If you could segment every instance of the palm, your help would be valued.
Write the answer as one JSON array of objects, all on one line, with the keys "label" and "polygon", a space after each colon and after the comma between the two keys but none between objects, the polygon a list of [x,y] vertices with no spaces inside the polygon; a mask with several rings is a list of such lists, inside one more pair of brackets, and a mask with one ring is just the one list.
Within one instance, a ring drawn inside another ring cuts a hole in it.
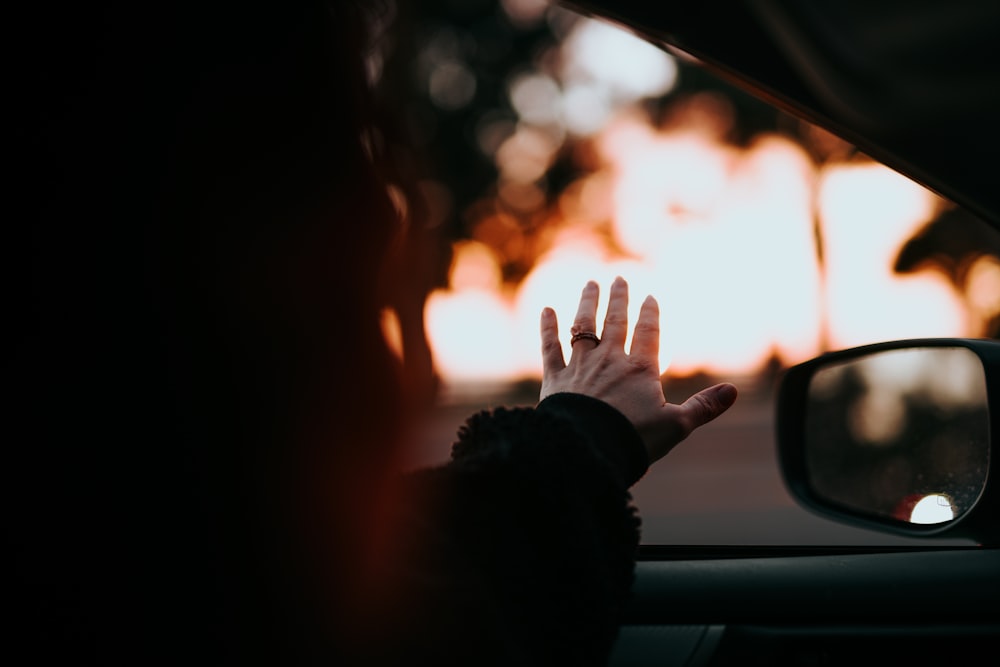
[{"label": "palm", "polygon": [[[628,285],[621,277],[612,284],[603,333],[599,343],[584,338],[574,343],[569,365],[565,363],[558,335],[558,325],[554,311],[546,308],[542,314],[541,330],[543,361],[543,377],[540,398],[559,392],[582,393],[604,401],[617,409],[629,419],[643,438],[651,462],[660,459],[696,428],[720,415],[736,400],[736,389],[730,384],[719,384],[699,392],[680,405],[666,403],[658,369],[659,337],[659,314],[657,301],[650,296],[643,302],[634,330],[630,351],[626,353]],[[572,333],[595,332],[599,289],[596,283],[590,282],[583,289]]]}]

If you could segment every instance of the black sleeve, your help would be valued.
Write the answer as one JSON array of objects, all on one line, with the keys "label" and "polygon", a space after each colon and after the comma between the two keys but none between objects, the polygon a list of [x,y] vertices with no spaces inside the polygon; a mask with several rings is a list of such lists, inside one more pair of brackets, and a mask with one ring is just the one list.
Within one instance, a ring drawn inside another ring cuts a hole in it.
[{"label": "black sleeve", "polygon": [[628,489],[647,469],[646,453],[638,433],[621,413],[599,400],[576,394],[555,394],[533,408],[501,408],[471,416],[461,430],[448,464],[416,473],[407,480],[407,539],[400,543],[406,554],[400,569],[402,594],[392,626],[401,643],[392,649],[422,663],[494,665],[606,665],[632,581],[640,526]]},{"label": "black sleeve", "polygon": [[548,397],[539,404],[538,410],[572,421],[577,431],[584,435],[590,444],[597,449],[619,475],[623,483],[629,487],[645,474],[649,464],[646,449],[638,433],[626,417],[618,411],[602,401],[582,394],[560,393]]}]

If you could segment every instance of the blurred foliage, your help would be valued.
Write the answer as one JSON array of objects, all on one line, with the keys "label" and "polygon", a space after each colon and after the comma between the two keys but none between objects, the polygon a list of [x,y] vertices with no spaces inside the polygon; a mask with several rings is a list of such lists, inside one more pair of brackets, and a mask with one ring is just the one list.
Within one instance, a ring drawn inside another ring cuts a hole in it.
[{"label": "blurred foliage", "polygon": [[[442,242],[472,237],[472,225],[483,216],[483,207],[504,206],[495,198],[499,173],[492,153],[483,150],[481,134],[487,124],[515,126],[519,118],[508,97],[508,84],[515,76],[530,71],[552,69],[560,42],[576,21],[586,19],[553,5],[529,19],[512,17],[499,0],[427,0],[397,4],[375,65],[381,105],[393,115],[382,122],[392,135],[387,138],[418,178],[433,182],[432,191],[410,184],[411,191],[428,199],[428,223],[440,227]],[[718,93],[730,104],[732,122],[726,137],[734,144],[743,145],[764,130],[794,134],[799,141],[807,141],[799,123],[752,97],[725,84],[695,64],[679,61],[678,82],[667,94],[641,101],[653,120],[668,118],[674,105],[701,92]],[[531,210],[503,210],[504,218],[529,233],[544,220],[544,212],[566,187],[586,171],[586,138],[567,136],[545,176],[541,205]],[[435,68],[451,66],[474,77],[474,91],[464,103],[443,105],[432,96]],[[518,268],[505,266],[505,278],[517,280]],[[440,267],[436,283],[442,284],[445,267]]]},{"label": "blurred foliage", "polygon": [[[531,206],[509,206],[498,194],[500,176],[494,150],[520,122],[509,96],[510,82],[525,72],[551,72],[559,66],[559,46],[577,21],[588,20],[554,4],[533,0],[402,0],[389,6],[378,52],[372,54],[371,69],[383,115],[379,122],[384,147],[392,156],[412,224],[429,230],[436,247],[428,274],[417,281],[427,290],[446,285],[452,243],[473,237],[498,250],[505,282],[516,283],[531,266],[545,240],[545,229],[558,196],[588,169],[588,137],[566,134],[534,194]],[[802,146],[817,163],[865,158],[854,147],[823,130],[800,121],[726,83],[696,64],[677,58],[677,83],[665,94],[638,100],[654,124],[665,124],[690,100],[711,95],[726,107],[720,117],[728,119],[721,135],[731,144],[743,147],[764,131],[784,134]],[[942,271],[960,291],[970,255],[1000,256],[1000,234],[984,225],[963,226],[952,224],[956,215],[944,207],[941,219],[928,221],[926,229],[903,247],[895,269],[900,272],[929,269]],[[987,329],[990,336],[1000,335],[1000,324],[995,317]],[[954,241],[946,244],[929,243],[944,235]]]}]

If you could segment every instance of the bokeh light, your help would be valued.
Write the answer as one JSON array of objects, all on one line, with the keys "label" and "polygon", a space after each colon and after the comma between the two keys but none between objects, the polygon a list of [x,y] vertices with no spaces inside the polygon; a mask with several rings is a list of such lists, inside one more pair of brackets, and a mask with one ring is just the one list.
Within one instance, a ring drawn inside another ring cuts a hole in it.
[{"label": "bokeh light", "polygon": [[955,518],[954,508],[948,496],[943,494],[930,494],[919,500],[914,506],[910,518],[910,523],[923,524],[935,524],[949,521]]},{"label": "bokeh light", "polygon": [[[805,360],[825,350],[913,336],[987,336],[1000,319],[1000,257],[985,251],[967,260],[958,278],[919,262],[902,273],[893,268],[901,249],[948,206],[940,197],[866,157],[826,131],[754,107],[720,83],[705,84],[692,63],[680,60],[617,26],[567,11],[542,0],[502,0],[492,16],[486,3],[459,11],[460,21],[427,20],[419,25],[414,71],[437,115],[425,123],[427,137],[456,142],[441,147],[454,165],[433,184],[429,215],[454,242],[449,277],[427,299],[425,322],[436,366],[444,382],[513,382],[541,377],[536,318],[545,305],[558,310],[565,346],[580,287],[592,278],[606,288],[617,274],[630,281],[634,309],[648,293],[657,298],[661,311],[661,369],[669,375],[750,376]],[[463,140],[475,155],[457,160]],[[879,436],[859,418],[857,426],[876,440]]]}]

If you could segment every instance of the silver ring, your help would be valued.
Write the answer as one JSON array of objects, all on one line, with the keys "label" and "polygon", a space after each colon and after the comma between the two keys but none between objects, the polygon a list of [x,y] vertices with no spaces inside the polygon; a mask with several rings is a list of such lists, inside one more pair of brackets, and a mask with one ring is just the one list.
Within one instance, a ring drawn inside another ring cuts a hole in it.
[{"label": "silver ring", "polygon": [[593,332],[580,332],[572,335],[571,342],[571,347],[577,342],[584,339],[591,340],[597,345],[601,344],[600,343],[600,338]]}]

